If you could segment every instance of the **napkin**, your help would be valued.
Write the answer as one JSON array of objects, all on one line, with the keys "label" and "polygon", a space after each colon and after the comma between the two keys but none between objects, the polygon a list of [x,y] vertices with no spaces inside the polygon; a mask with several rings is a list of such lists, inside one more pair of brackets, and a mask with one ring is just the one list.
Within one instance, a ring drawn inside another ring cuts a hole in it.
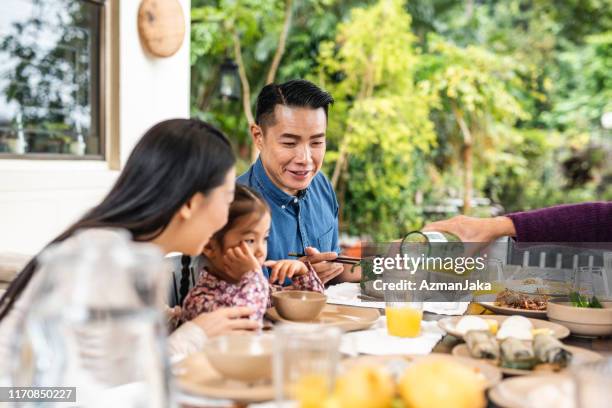
[{"label": "napkin", "polygon": [[[340,283],[342,284],[333,285],[327,288],[325,292],[327,296],[327,303],[370,308],[385,309],[385,301],[372,301],[364,300],[359,297],[361,294],[359,283]],[[462,315],[466,312],[469,302],[424,302],[423,310],[427,312],[443,315]]]},{"label": "napkin", "polygon": [[343,353],[355,356],[360,354],[373,355],[387,355],[410,354],[425,355],[431,353],[434,347],[443,337],[444,331],[438,327],[437,322],[433,321],[421,321],[421,332],[420,336],[413,338],[405,338],[390,336],[387,332],[385,316],[381,316],[371,329],[367,330],[347,333],[343,335],[340,348]]}]

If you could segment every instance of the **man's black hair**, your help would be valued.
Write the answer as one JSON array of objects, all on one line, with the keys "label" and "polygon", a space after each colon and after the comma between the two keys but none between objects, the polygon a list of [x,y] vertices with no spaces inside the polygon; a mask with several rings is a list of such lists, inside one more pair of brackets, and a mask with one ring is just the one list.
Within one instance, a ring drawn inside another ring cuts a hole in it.
[{"label": "man's black hair", "polygon": [[334,103],[333,97],[330,94],[311,82],[301,79],[291,80],[281,84],[270,84],[265,86],[258,95],[256,103],[256,111],[255,122],[261,126],[269,126],[275,124],[274,111],[276,105],[282,105],[290,107],[305,107],[313,109],[323,108],[327,118],[328,110],[328,106]]}]

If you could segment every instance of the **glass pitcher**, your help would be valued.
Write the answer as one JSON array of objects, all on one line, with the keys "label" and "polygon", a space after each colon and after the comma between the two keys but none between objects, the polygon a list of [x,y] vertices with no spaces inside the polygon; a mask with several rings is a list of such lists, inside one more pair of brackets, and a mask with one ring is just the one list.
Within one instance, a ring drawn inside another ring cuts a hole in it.
[{"label": "glass pitcher", "polygon": [[22,327],[21,336],[14,344],[16,357],[13,372],[13,386],[50,387],[76,387],[76,405],[97,406],[150,407],[166,407],[170,405],[169,382],[169,370],[165,353],[165,326],[160,307],[166,292],[164,285],[165,265],[162,254],[157,247],[151,244],[133,242],[126,231],[106,229],[81,230],[61,243],[50,246],[39,257],[39,269],[32,280],[32,303]]}]

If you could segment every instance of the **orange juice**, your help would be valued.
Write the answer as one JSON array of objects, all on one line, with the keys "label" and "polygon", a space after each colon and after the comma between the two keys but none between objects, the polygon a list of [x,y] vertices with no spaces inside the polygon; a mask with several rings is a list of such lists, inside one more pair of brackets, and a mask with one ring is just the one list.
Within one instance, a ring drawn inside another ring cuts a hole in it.
[{"label": "orange juice", "polygon": [[422,310],[407,305],[403,306],[400,305],[396,306],[386,306],[386,313],[387,327],[389,335],[401,337],[416,337],[420,335],[420,328],[422,317]]},{"label": "orange juice", "polygon": [[329,387],[331,383],[325,375],[312,373],[313,374],[307,374],[298,379],[291,387],[290,385],[289,395],[294,399],[300,402],[300,408],[317,408],[321,406],[321,403],[329,397],[330,391]]}]

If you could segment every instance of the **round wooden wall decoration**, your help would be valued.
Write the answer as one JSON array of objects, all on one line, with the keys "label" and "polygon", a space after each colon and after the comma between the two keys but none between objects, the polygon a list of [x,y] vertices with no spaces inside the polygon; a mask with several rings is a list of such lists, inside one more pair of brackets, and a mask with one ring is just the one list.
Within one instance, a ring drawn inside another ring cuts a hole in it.
[{"label": "round wooden wall decoration", "polygon": [[144,47],[149,53],[159,57],[169,57],[176,53],[180,48],[184,40],[185,30],[185,19],[182,7],[178,0],[142,0],[139,8],[138,19],[139,34]]}]

